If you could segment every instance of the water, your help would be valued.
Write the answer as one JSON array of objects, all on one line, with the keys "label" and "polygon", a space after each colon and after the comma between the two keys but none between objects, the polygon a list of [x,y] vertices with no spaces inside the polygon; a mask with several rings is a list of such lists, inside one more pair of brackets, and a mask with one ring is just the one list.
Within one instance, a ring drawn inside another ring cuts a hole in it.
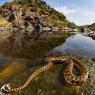
[{"label": "water", "polygon": [[95,40],[94,40],[91,38],[87,36],[83,36],[82,34],[78,34],[74,35],[66,39],[66,41],[62,44],[53,49],[53,52],[62,53],[64,52],[69,54],[83,56],[95,56]]}]

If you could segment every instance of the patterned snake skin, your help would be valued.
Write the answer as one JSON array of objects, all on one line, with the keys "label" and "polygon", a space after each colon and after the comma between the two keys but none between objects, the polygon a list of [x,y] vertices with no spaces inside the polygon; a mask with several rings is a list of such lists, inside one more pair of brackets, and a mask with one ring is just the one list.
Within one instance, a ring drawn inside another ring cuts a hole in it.
[{"label": "patterned snake skin", "polygon": [[[51,68],[54,64],[54,63],[58,62],[56,63],[63,63],[67,64],[67,66],[64,72],[64,77],[67,83],[73,86],[79,86],[83,85],[86,81],[88,77],[88,70],[87,66],[86,66],[83,64],[77,59],[70,56],[60,56],[58,57],[48,57],[44,60],[49,64],[46,64],[46,65],[42,67],[37,70],[31,75],[30,76],[22,86],[16,88],[10,89],[3,89],[2,92],[5,93],[12,93],[17,92],[22,90],[26,87],[27,87],[28,84],[38,75],[44,71],[45,71]],[[75,76],[73,73],[74,66],[75,66],[79,69],[80,73],[80,75],[79,76]]]}]

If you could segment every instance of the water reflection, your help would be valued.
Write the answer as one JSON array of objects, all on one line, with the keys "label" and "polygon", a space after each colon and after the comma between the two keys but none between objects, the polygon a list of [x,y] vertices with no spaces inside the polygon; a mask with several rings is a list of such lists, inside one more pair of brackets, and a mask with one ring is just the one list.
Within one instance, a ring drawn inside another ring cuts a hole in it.
[{"label": "water reflection", "polygon": [[75,34],[77,35],[72,36],[68,38],[67,38],[66,42],[59,46],[55,48],[54,48],[53,52],[61,52],[62,53],[63,52],[76,55],[87,56],[95,56],[95,40],[92,39],[92,38],[85,36],[84,36],[80,34]]},{"label": "water reflection", "polygon": [[8,64],[8,61],[9,63],[12,59],[12,58],[4,55],[0,53],[0,71],[3,70],[6,65],[4,64]]}]

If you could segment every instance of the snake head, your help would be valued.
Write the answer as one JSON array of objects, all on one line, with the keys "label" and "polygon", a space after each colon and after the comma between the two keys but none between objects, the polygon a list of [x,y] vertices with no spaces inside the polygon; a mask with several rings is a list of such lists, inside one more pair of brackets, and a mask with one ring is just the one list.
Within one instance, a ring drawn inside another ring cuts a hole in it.
[{"label": "snake head", "polygon": [[51,62],[55,60],[55,58],[53,57],[49,57],[45,58],[46,63],[47,62]]}]

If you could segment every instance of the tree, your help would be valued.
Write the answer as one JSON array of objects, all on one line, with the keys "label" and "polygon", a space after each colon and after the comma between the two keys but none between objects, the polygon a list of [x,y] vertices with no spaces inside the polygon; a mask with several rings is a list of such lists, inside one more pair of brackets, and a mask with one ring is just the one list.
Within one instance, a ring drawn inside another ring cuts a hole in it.
[{"label": "tree", "polygon": [[47,5],[45,1],[41,1],[41,4],[48,6]]},{"label": "tree", "polygon": [[72,22],[69,22],[68,25],[69,28],[73,29],[77,28],[76,24]]},{"label": "tree", "polygon": [[58,18],[63,21],[66,20],[66,15],[65,17],[62,13],[58,13]]}]

